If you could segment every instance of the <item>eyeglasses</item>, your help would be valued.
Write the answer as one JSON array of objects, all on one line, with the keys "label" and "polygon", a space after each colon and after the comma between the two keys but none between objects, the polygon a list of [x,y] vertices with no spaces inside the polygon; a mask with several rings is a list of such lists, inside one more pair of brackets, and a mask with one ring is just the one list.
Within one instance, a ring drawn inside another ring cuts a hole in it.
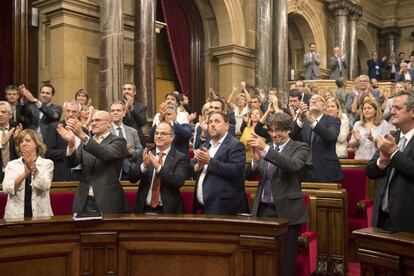
[{"label": "eyeglasses", "polygon": [[172,133],[166,132],[157,132],[157,131],[153,134],[156,136],[165,136],[172,135]]}]

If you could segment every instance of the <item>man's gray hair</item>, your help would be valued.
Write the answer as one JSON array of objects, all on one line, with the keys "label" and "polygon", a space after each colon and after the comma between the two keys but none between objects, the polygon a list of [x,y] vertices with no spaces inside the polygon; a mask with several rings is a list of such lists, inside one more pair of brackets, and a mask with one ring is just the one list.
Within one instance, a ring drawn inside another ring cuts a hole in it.
[{"label": "man's gray hair", "polygon": [[10,104],[6,101],[0,101],[0,106],[6,106],[6,108],[10,115],[12,115],[12,109]]}]

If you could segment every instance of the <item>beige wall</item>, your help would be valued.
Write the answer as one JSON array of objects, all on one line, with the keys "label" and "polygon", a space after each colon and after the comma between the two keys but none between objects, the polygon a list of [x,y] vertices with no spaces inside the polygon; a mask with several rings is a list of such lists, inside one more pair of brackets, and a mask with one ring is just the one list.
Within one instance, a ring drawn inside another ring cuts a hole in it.
[{"label": "beige wall", "polygon": [[[57,92],[55,101],[60,103],[73,97],[75,91],[80,88],[87,88],[88,92],[93,95],[94,105],[98,105],[99,63],[99,0],[41,0],[36,2],[40,13],[39,40],[39,83],[50,81],[56,86]],[[233,84],[245,80],[249,86],[255,86],[255,0],[194,0],[201,14],[205,36],[205,45],[204,54],[205,58],[206,84],[205,90],[198,93],[206,93],[209,87],[213,87],[223,96],[229,95]],[[322,76],[328,76],[327,63],[333,44],[334,21],[326,8],[326,1],[318,0],[290,0],[288,3],[289,19],[291,23],[289,39],[293,54],[292,61],[296,70],[302,70],[302,56],[309,42],[315,42],[322,55]],[[397,43],[397,49],[409,53],[414,47],[414,41],[410,34],[414,29],[414,0],[391,1],[387,0],[374,0],[370,1],[358,1],[363,7],[363,15],[358,25],[358,37],[367,53],[380,47],[378,32],[383,27],[397,25],[401,26],[401,36]],[[125,80],[132,81],[133,75],[133,26],[134,0],[124,0],[125,40],[124,44]],[[160,46],[157,52],[158,57],[156,70],[157,82],[157,98],[162,97],[166,91],[172,88],[176,78],[174,74],[172,64],[168,62],[164,52]],[[167,43],[158,39],[157,44]],[[362,65],[367,60],[361,60]]]}]

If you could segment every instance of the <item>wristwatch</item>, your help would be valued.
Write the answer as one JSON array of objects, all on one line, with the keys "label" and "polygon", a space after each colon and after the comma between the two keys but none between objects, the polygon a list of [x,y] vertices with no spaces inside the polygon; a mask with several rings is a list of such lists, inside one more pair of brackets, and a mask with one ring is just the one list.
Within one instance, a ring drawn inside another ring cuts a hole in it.
[{"label": "wristwatch", "polygon": [[82,139],[81,139],[84,144],[86,144],[88,141],[90,137],[88,135],[84,135],[86,136],[82,137]]}]

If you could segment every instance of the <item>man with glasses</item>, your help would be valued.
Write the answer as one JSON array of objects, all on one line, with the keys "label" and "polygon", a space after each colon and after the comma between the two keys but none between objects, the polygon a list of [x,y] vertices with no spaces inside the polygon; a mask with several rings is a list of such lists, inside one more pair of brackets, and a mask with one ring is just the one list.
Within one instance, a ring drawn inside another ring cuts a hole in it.
[{"label": "man with glasses", "polygon": [[300,115],[295,122],[292,137],[295,140],[308,143],[310,150],[310,157],[305,168],[302,181],[319,182],[339,182],[342,178],[342,172],[340,163],[336,151],[336,142],[339,134],[341,121],[337,118],[324,114],[326,107],[325,99],[318,94],[311,96],[309,108],[304,102],[300,106]]},{"label": "man with glasses", "polygon": [[[73,213],[86,212],[117,213],[124,213],[127,209],[127,203],[123,189],[119,180],[119,173],[121,169],[123,160],[127,157],[127,144],[126,140],[110,133],[112,122],[110,114],[105,111],[96,111],[93,115],[91,121],[91,125],[93,136],[89,137],[82,129],[80,122],[76,119],[72,118],[67,120],[66,128],[61,124],[57,126],[57,131],[68,144],[65,159],[66,164],[70,167],[75,167],[82,163],[82,171],[80,179],[80,183],[76,190],[73,206]],[[76,150],[75,136],[81,140],[81,143]]]},{"label": "man with glasses", "polygon": [[134,183],[140,181],[137,197],[136,204],[134,211],[138,213],[148,212],[178,214],[184,213],[184,205],[180,190],[187,176],[188,168],[188,159],[186,155],[178,151],[172,147],[172,142],[174,138],[174,130],[172,125],[166,122],[160,122],[156,127],[154,134],[154,140],[155,148],[149,151],[146,148],[143,153],[142,160],[136,164],[134,168],[130,171],[129,180]]},{"label": "man with glasses", "polygon": [[289,137],[293,123],[292,119],[287,113],[275,113],[269,117],[266,123],[268,132],[271,138],[272,142],[267,144],[259,137],[255,136],[247,140],[252,150],[252,160],[251,165],[246,171],[248,179],[252,179],[259,174],[260,182],[252,209],[252,215],[260,217],[269,217],[284,218],[289,220],[288,231],[284,237],[285,275],[295,275],[295,263],[297,252],[297,243],[299,235],[300,225],[308,221],[309,218],[301,189],[301,183],[300,174],[308,159],[309,155],[309,146],[305,143],[294,141]]}]

